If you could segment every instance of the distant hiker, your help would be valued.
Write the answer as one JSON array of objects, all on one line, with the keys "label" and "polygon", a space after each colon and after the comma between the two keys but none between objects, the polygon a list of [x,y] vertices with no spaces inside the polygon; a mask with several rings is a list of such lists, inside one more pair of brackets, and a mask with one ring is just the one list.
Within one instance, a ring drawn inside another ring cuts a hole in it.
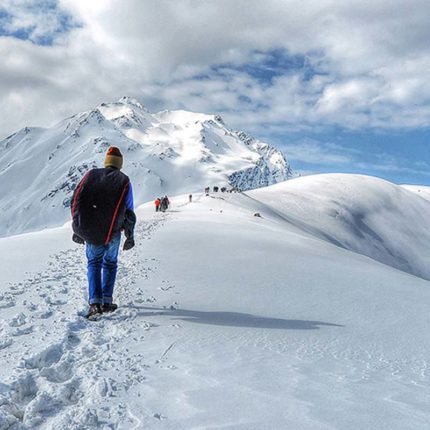
[{"label": "distant hiker", "polygon": [[120,171],[123,165],[123,158],[119,149],[115,147],[109,147],[104,162],[104,168],[96,168],[89,171],[80,182],[73,194],[71,209],[73,221],[72,226],[74,233],[72,239],[77,243],[82,244],[86,242],[86,246],[89,306],[87,317],[91,317],[101,313],[115,311],[117,307],[112,298],[117,271],[117,261],[121,237],[121,229],[125,231],[126,239],[122,250],[129,250],[135,245],[134,238],[134,228],[136,221],[134,207],[132,186],[128,177]]},{"label": "distant hiker", "polygon": [[206,187],[205,190],[205,195],[208,196],[210,191],[210,187]]},{"label": "distant hiker", "polygon": [[167,196],[167,195],[161,198],[160,206],[160,210],[163,212],[164,212],[169,208],[170,202]]},{"label": "distant hiker", "polygon": [[214,192],[218,192],[219,188],[218,186],[214,186],[213,189]]},{"label": "distant hiker", "polygon": [[189,194],[189,203],[193,202],[192,201],[192,194]]},{"label": "distant hiker", "polygon": [[163,210],[164,208],[163,212],[169,208],[170,204],[170,202],[166,194],[162,199]]},{"label": "distant hiker", "polygon": [[155,203],[155,209],[157,213],[159,210],[161,201],[160,198],[157,198],[154,203]]},{"label": "distant hiker", "polygon": [[227,189],[226,187],[222,187],[221,190],[222,193],[224,193],[228,190]]}]

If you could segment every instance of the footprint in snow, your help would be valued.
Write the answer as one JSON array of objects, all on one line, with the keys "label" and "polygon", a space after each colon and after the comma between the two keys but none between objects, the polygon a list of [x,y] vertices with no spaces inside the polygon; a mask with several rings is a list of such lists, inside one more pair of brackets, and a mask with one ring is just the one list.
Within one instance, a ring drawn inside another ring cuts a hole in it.
[{"label": "footprint in snow", "polygon": [[12,286],[9,290],[10,294],[14,295],[15,296],[21,295],[25,293],[25,290],[21,288],[13,287]]},{"label": "footprint in snow", "polygon": [[1,295],[0,298],[0,309],[3,309],[12,307],[16,305],[16,301],[12,297],[4,295]]},{"label": "footprint in snow", "polygon": [[8,337],[2,337],[4,338],[0,339],[0,350],[4,349],[12,345],[13,341]]},{"label": "footprint in snow", "polygon": [[23,313],[19,313],[18,315],[13,318],[12,319],[9,323],[9,326],[12,327],[20,327],[26,324],[27,322],[27,316]]},{"label": "footprint in snow", "polygon": [[29,334],[33,332],[34,328],[33,326],[29,326],[27,327],[22,327],[24,328],[19,327],[14,330],[11,331],[10,334],[15,337],[17,337]]},{"label": "footprint in snow", "polygon": [[5,302],[0,302],[0,309],[4,309],[12,307],[16,305],[16,302],[14,301],[9,301]]},{"label": "footprint in snow", "polygon": [[35,317],[41,319],[47,319],[53,316],[53,312],[50,310],[46,310],[44,311],[39,311],[35,313]]},{"label": "footprint in snow", "polygon": [[41,369],[49,367],[58,362],[61,358],[63,354],[63,348],[61,344],[55,344],[50,346],[46,349],[28,358],[23,358],[21,363],[21,367],[28,369]]}]

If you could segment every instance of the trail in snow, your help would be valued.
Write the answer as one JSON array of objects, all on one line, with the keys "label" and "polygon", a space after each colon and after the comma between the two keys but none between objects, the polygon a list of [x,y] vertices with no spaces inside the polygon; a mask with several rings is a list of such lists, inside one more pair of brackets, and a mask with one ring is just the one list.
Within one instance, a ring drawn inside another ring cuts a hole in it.
[{"label": "trail in snow", "polygon": [[[86,309],[86,263],[82,246],[61,252],[52,257],[47,270],[28,277],[24,282],[10,285],[9,291],[0,297],[0,308],[13,308],[20,304],[24,309],[15,316],[2,322],[0,347],[3,365],[12,371],[6,383],[0,385],[0,429],[17,428],[34,429],[39,427],[61,429],[106,428],[141,428],[141,423],[121,399],[121,393],[144,380],[146,368],[142,354],[125,354],[116,348],[119,341],[134,335],[138,325],[139,331],[152,329],[153,324],[136,318],[137,310],[134,305],[153,303],[157,299],[134,284],[157,273],[157,261],[152,258],[137,261],[137,252],[133,250],[122,256],[116,287],[116,299],[120,304],[118,311],[95,322],[86,321],[82,316]],[[160,215],[152,221],[139,223],[136,229],[137,249],[145,246],[145,240],[149,240],[156,229],[160,228],[169,217],[169,213]],[[162,280],[162,292],[174,289],[174,285]],[[149,412],[149,416],[157,419],[161,416],[158,412]],[[160,357],[161,362],[169,350],[165,350]],[[143,342],[145,336],[140,336],[136,341]],[[36,346],[29,336],[38,340]]]}]

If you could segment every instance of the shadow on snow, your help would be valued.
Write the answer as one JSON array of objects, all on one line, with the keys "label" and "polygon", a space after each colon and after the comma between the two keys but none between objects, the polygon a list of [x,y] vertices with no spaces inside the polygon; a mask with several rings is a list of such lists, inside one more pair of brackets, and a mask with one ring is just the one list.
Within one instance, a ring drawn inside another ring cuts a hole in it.
[{"label": "shadow on snow", "polygon": [[137,316],[147,317],[157,315],[164,315],[175,320],[179,320],[202,324],[237,327],[259,328],[268,329],[312,330],[319,329],[323,326],[345,327],[342,325],[318,321],[298,320],[292,320],[257,316],[250,314],[231,312],[208,312],[179,309],[171,309],[140,306],[131,306],[129,307],[143,312],[139,312]]}]

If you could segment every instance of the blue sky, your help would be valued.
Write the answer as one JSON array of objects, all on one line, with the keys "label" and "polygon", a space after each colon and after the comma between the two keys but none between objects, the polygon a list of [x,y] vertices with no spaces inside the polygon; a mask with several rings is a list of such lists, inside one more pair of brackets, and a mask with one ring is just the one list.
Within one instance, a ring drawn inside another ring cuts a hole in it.
[{"label": "blue sky", "polygon": [[[430,185],[430,171],[429,167],[430,153],[429,139],[430,133],[429,129],[396,132],[364,131],[360,132],[332,129],[322,133],[307,133],[305,138],[300,134],[272,136],[298,171],[326,173],[335,172],[364,174],[381,177],[395,183],[404,184]],[[308,144],[309,152],[305,150]]]},{"label": "blue sky", "polygon": [[371,3],[355,0],[335,4],[328,0],[310,0],[304,3],[294,0],[277,1],[237,0],[200,1],[104,0],[93,2],[86,0],[2,0],[0,7],[0,52],[4,60],[0,73],[0,92],[3,102],[0,108],[0,138],[26,125],[49,126],[64,117],[125,95],[137,97],[151,110],[183,108],[194,111],[221,114],[232,128],[244,130],[277,146],[284,151],[294,170],[304,174],[324,172],[348,172],[375,175],[397,183],[430,184],[429,130],[430,126],[430,32],[427,19],[430,9],[427,1],[375,0]]},{"label": "blue sky", "polygon": [[71,29],[80,26],[75,21],[72,15],[61,8],[57,0],[48,0],[26,1],[13,2],[5,0],[4,4],[0,4],[0,36],[15,38],[26,41],[30,41],[34,44],[39,45],[51,46],[60,35],[68,33]]}]

